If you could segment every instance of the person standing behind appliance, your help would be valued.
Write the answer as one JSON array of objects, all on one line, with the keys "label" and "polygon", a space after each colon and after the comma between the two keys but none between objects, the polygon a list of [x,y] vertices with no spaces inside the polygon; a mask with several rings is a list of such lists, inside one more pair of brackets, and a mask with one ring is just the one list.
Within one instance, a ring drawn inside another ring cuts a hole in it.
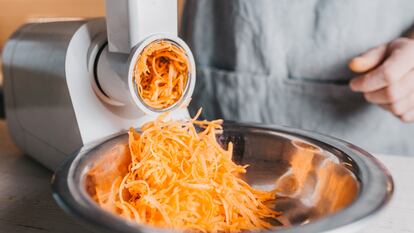
[{"label": "person standing behind appliance", "polygon": [[315,131],[348,140],[372,152],[399,154],[414,154],[414,124],[408,124],[414,121],[414,35],[409,33],[414,20],[414,0],[372,0],[368,1],[346,0],[187,0],[184,7],[182,30],[182,36],[191,47],[197,62],[197,82],[191,107],[192,111],[202,106],[206,118],[278,124]]}]

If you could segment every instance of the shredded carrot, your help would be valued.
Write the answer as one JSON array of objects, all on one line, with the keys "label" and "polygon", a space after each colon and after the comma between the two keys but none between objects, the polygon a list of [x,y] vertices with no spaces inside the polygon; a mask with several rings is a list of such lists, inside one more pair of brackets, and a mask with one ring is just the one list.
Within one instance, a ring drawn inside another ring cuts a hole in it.
[{"label": "shredded carrot", "polygon": [[147,106],[157,109],[165,109],[177,103],[182,97],[188,81],[189,71],[189,61],[184,50],[180,47],[173,43],[165,40],[159,40],[153,42],[146,47],[140,55],[135,66],[134,74],[134,78],[137,88],[139,96]]},{"label": "shredded carrot", "polygon": [[153,226],[190,232],[236,232],[269,229],[273,227],[269,220],[277,217],[281,214],[273,210],[265,203],[275,201],[275,193],[255,189],[241,179],[240,175],[246,172],[247,165],[238,165],[232,161],[232,154],[233,146],[230,142],[227,149],[222,149],[215,136],[222,131],[222,120],[206,121],[197,120],[201,110],[194,118],[186,121],[166,120],[167,114],[160,115],[155,121],[145,124],[142,128],[142,134],[133,129],[129,129],[129,145],[130,159],[127,174],[123,173],[113,180],[111,185],[102,185],[106,189],[107,196],[102,196],[103,191],[99,191],[100,186],[96,185],[96,194],[101,194],[101,198],[94,198],[102,208],[141,224],[148,224]]}]

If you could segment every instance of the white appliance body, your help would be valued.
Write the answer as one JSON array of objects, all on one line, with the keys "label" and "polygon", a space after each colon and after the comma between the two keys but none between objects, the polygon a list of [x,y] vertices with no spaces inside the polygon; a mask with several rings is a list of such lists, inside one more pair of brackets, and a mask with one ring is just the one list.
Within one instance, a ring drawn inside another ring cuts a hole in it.
[{"label": "white appliance body", "polygon": [[[51,169],[55,169],[68,156],[86,144],[124,131],[131,127],[140,127],[143,123],[155,118],[157,114],[149,114],[133,104],[118,104],[105,100],[105,95],[97,89],[96,77],[99,57],[108,45],[105,19],[95,19],[87,21],[72,21],[28,24],[19,29],[6,44],[3,55],[6,113],[6,118],[10,132],[16,144],[27,154]],[[171,111],[171,118],[181,119],[189,117],[187,109],[178,107]],[[121,82],[119,92],[129,93],[128,85]],[[186,102],[191,98],[192,88],[189,94],[184,97]],[[105,79],[111,80],[119,78],[108,75]],[[194,87],[195,75],[191,86]]]}]

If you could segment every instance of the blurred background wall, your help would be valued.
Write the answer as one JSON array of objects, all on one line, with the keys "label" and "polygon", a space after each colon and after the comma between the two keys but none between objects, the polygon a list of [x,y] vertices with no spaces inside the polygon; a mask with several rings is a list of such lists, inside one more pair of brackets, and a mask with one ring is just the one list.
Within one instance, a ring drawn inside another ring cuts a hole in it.
[{"label": "blurred background wall", "polygon": [[104,0],[0,0],[0,48],[2,48],[8,37],[21,25],[28,21],[35,21],[41,18],[75,17],[95,17],[104,15]]},{"label": "blurred background wall", "polygon": [[[104,15],[104,0],[0,0],[0,52],[8,37],[21,25],[28,21],[35,21],[41,18],[77,17],[96,17]],[[179,14],[182,10],[183,0],[178,0],[179,4]]]}]

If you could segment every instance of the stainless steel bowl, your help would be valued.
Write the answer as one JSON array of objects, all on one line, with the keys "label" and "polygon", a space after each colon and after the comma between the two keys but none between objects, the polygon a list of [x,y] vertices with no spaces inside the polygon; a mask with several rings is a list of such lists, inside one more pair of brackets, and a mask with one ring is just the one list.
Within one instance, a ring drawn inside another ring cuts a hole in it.
[{"label": "stainless steel bowl", "polygon": [[[278,186],[279,194],[274,208],[283,212],[283,218],[278,219],[286,225],[275,231],[280,233],[357,232],[384,208],[391,198],[393,191],[393,181],[387,170],[372,156],[358,147],[343,141],[311,132],[281,127],[272,127],[244,124],[226,124],[223,133],[218,138],[224,147],[231,141],[234,145],[234,159],[237,163],[250,164],[245,178],[248,183],[259,189],[271,189]],[[77,153],[69,159],[56,171],[52,184],[56,201],[66,211],[82,220],[100,232],[124,233],[141,232],[167,232],[164,230],[132,223],[101,209],[91,198],[88,190],[91,180],[88,176],[88,171],[97,166],[114,163],[126,155],[124,147],[127,143],[127,133],[85,146]],[[101,174],[111,179],[111,174]]]}]

